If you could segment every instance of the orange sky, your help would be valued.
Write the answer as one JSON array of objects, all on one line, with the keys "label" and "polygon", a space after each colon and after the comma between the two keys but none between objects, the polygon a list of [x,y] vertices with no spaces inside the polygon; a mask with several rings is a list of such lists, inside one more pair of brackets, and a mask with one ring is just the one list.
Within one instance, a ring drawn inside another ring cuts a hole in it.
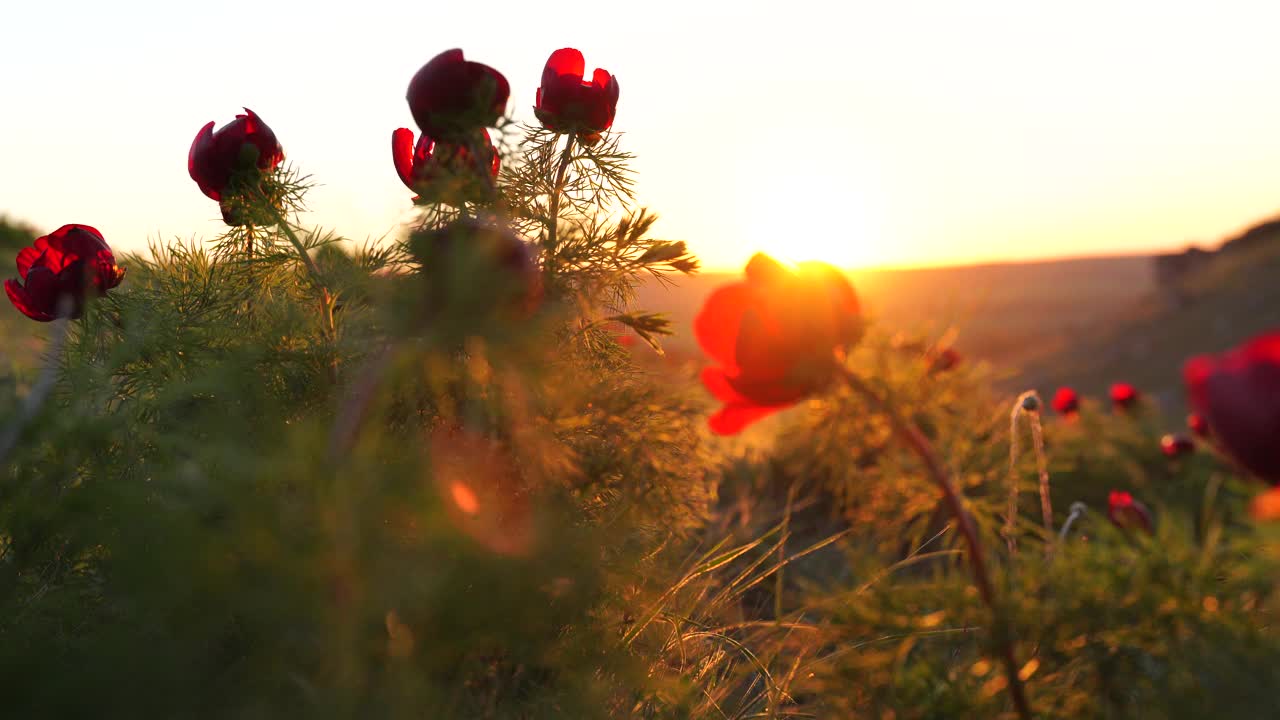
[{"label": "orange sky", "polygon": [[640,200],[660,213],[659,234],[688,240],[710,268],[733,268],[759,248],[792,259],[815,257],[851,266],[933,264],[1145,251],[1216,239],[1280,209],[1280,54],[1273,51],[1280,4],[1249,4],[950,2],[854,3],[833,11],[831,3],[614,3],[566,13],[526,3],[492,3],[483,15],[461,2],[441,9],[408,0],[368,0],[334,9],[315,3],[230,0],[213,5],[128,1],[21,3],[0,55],[7,76],[0,130],[0,208],[50,229],[68,221],[96,225],[115,247],[141,250],[148,238],[216,235],[218,211],[186,176],[185,156],[192,137],[208,119],[223,124],[247,104],[275,128],[291,161],[322,185],[311,195],[312,221],[360,240],[394,233],[411,208],[388,155],[391,130],[412,124],[402,96],[412,72],[437,52],[455,46],[505,72],[512,84],[511,114],[528,121],[541,66],[552,49],[573,45],[620,78],[621,96],[615,127],[638,157]]}]

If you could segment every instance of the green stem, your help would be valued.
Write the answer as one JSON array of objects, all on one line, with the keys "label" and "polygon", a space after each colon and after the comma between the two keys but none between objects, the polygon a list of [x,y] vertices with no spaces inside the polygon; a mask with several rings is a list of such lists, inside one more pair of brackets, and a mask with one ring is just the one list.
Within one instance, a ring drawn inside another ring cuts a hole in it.
[{"label": "green stem", "polygon": [[[283,214],[278,209],[274,211],[278,226],[294,246],[313,281],[320,291],[321,310],[326,336],[332,345],[336,345],[337,335],[333,312],[335,298],[325,283],[320,270],[308,253],[292,227]],[[336,383],[338,362],[335,349],[335,354],[330,364],[330,379]]]},{"label": "green stem", "polygon": [[559,164],[551,194],[549,205],[549,215],[547,232],[546,251],[549,259],[555,254],[557,246],[557,233],[560,202],[565,186],[567,173],[572,157],[572,152],[575,136],[569,133]]},{"label": "green stem", "polygon": [[933,481],[943,493],[944,499],[966,542],[972,575],[981,597],[993,614],[997,626],[996,639],[1004,665],[1010,694],[1019,717],[1023,720],[1031,720],[1032,714],[1014,653],[1012,633],[1000,611],[987,568],[984,550],[972,518],[965,509],[962,497],[930,442],[914,423],[900,416],[854,373],[841,366],[844,381],[856,393],[860,395],[875,409],[887,418],[896,434],[919,457]]}]

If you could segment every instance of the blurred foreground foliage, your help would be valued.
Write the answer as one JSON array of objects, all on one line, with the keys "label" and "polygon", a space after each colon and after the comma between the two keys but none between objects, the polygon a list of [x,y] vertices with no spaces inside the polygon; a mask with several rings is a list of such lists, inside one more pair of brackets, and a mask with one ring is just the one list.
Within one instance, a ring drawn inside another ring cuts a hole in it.
[{"label": "blurred foreground foliage", "polygon": [[[124,260],[130,279],[71,328],[51,327],[51,390],[0,463],[0,680],[6,717],[980,718],[1013,716],[993,651],[992,619],[975,594],[952,523],[916,458],[896,444],[885,421],[854,395],[837,390],[788,414],[776,444],[751,449],[708,438],[703,428],[708,404],[683,370],[645,371],[618,341],[620,331],[657,343],[665,325],[631,305],[639,278],[696,269],[683,244],[650,238],[654,216],[630,207],[625,175],[600,179],[628,159],[612,141],[573,154],[565,202],[551,219],[548,181],[560,156],[558,137],[532,130],[504,175],[503,203],[524,235],[538,241],[542,306],[531,314],[494,301],[511,276],[478,256],[426,257],[414,241],[358,247],[320,229],[234,228],[209,246],[170,242]],[[1205,448],[1185,459],[1167,460],[1157,446],[1165,422],[1154,405],[1121,415],[1087,404],[1077,420],[1044,419],[1055,532],[1041,528],[1036,458],[1026,416],[1011,430],[1012,399],[994,391],[987,368],[965,364],[939,372],[914,346],[875,328],[848,361],[933,440],[968,497],[986,546],[1038,718],[1275,717],[1280,641],[1273,627],[1278,537],[1247,519],[1248,486]],[[1106,522],[1107,493],[1124,488],[1153,508],[1156,533],[1123,532]],[[39,367],[0,376],[0,406],[9,429],[42,375]],[[1001,531],[1010,478],[1021,486],[1015,553]],[[413,233],[439,229],[475,207],[427,209]],[[1056,536],[1077,501],[1089,507],[1060,541]]]}]

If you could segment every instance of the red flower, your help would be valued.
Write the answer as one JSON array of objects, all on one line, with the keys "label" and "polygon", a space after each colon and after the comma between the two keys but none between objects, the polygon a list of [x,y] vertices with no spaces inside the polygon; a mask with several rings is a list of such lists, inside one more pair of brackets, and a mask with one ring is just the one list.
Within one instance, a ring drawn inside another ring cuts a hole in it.
[{"label": "red flower", "polygon": [[1177,433],[1164,435],[1161,440],[1161,448],[1163,453],[1170,458],[1176,458],[1190,453],[1194,451],[1195,445],[1192,439],[1185,434]]},{"label": "red flower", "polygon": [[125,270],[117,266],[112,252],[100,233],[88,225],[68,224],[49,235],[38,238],[33,245],[19,250],[16,263],[20,279],[5,280],[6,294],[17,309],[34,320],[45,322],[58,318],[60,301],[65,295],[71,304],[65,311],[70,319],[82,316],[86,298],[90,293],[99,297],[122,282]]},{"label": "red flower", "polygon": [[[414,133],[405,127],[393,131],[392,145],[393,159],[397,173],[407,187],[426,196],[430,201],[451,196],[455,199],[469,199],[480,194],[474,183],[476,171],[483,171],[496,178],[500,164],[500,158],[486,130],[480,129],[470,143],[458,144],[434,141],[424,133],[414,146]],[[479,162],[473,159],[477,150],[485,156]],[[422,200],[422,195],[414,198],[415,202]],[[450,194],[451,189],[458,191]]]},{"label": "red flower", "polygon": [[1187,419],[1187,426],[1191,431],[1195,435],[1202,438],[1207,438],[1210,434],[1209,425],[1200,414],[1193,412],[1188,414]]},{"label": "red flower", "polygon": [[283,151],[272,130],[252,111],[245,107],[245,113],[217,131],[213,131],[215,123],[211,121],[202,128],[191,145],[188,160],[189,174],[206,196],[216,201],[222,201],[233,178],[239,173],[256,167],[257,171],[265,172],[275,169],[284,159]]},{"label": "red flower", "polygon": [[1109,493],[1108,510],[1108,517],[1115,526],[1122,529],[1128,529],[1138,527],[1148,533],[1152,530],[1151,516],[1145,505],[1138,501],[1134,500],[1129,492],[1113,491]]},{"label": "red flower", "polygon": [[552,53],[545,66],[540,87],[536,96],[535,115],[547,129],[559,133],[576,133],[584,143],[591,145],[598,141],[600,134],[612,126],[619,94],[619,85],[616,77],[601,68],[596,68],[590,82],[584,82],[585,62],[582,53],[574,48],[563,48]]},{"label": "red flower", "polygon": [[1079,409],[1079,399],[1077,394],[1071,387],[1063,386],[1058,389],[1052,399],[1051,405],[1056,413],[1067,416],[1075,415]]},{"label": "red flower", "polygon": [[829,383],[837,368],[836,350],[857,342],[863,331],[858,298],[845,277],[836,268],[821,262],[802,263],[795,273],[764,254],[757,254],[746,264],[745,281],[718,288],[707,299],[695,320],[694,329],[703,350],[720,365],[706,368],[702,374],[703,384],[726,405],[710,418],[710,428],[719,435],[735,434],[752,422],[795,403]]},{"label": "red flower", "polygon": [[439,54],[418,70],[410,82],[406,96],[413,118],[423,133],[437,140],[456,140],[469,137],[477,129],[494,125],[503,114],[510,94],[508,81],[501,73],[486,65],[465,60],[461,49],[452,49]]},{"label": "red flower", "polygon": [[1219,356],[1201,356],[1191,359],[1184,368],[1184,377],[1193,410],[1207,422],[1220,446],[1242,466],[1271,484],[1280,484],[1280,330],[1256,337],[1245,344]]},{"label": "red flower", "polygon": [[1140,395],[1134,386],[1128,383],[1119,382],[1112,385],[1109,392],[1114,409],[1118,411],[1127,411],[1133,408],[1138,402]]}]

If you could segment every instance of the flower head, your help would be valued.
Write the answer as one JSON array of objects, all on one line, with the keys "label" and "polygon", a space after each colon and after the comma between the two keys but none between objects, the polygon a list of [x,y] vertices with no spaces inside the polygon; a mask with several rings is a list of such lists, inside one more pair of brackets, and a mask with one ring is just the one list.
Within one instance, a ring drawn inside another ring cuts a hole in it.
[{"label": "flower head", "polygon": [[838,368],[836,351],[857,342],[864,330],[858,299],[850,283],[836,268],[821,262],[803,263],[794,271],[759,253],[747,263],[744,281],[717,288],[707,299],[693,323],[699,343],[717,366],[707,367],[702,374],[703,383],[725,406],[710,418],[711,429],[718,434],[735,434],[756,420],[791,405],[828,385]]},{"label": "flower head", "polygon": [[481,197],[489,187],[484,177],[494,178],[499,174],[500,158],[487,132],[482,129],[476,131],[471,141],[461,144],[435,141],[424,133],[415,146],[413,132],[405,127],[393,131],[392,144],[393,160],[397,173],[406,186],[421,194],[413,199],[416,203],[443,200],[459,201]]},{"label": "flower head", "polygon": [[962,357],[958,351],[950,347],[932,351],[928,357],[928,371],[933,374],[946,372],[951,370],[958,366],[962,360]]},{"label": "flower head", "polygon": [[1194,452],[1195,448],[1195,443],[1190,437],[1182,433],[1165,434],[1161,440],[1161,450],[1166,457],[1173,458],[1177,458]]},{"label": "flower head", "polygon": [[1210,434],[1210,430],[1207,422],[1201,414],[1194,412],[1190,412],[1187,417],[1187,427],[1196,437],[1207,438]]},{"label": "flower head", "polygon": [[1073,388],[1066,386],[1058,388],[1051,401],[1051,405],[1055,412],[1061,415],[1068,416],[1072,416],[1078,413],[1079,407],[1079,398],[1076,392]]},{"label": "flower head", "polygon": [[1193,358],[1184,366],[1184,378],[1192,408],[1211,428],[1218,445],[1244,468],[1271,484],[1280,484],[1280,330],[1256,337],[1243,345],[1218,356],[1205,355]]},{"label": "flower head", "polygon": [[1151,516],[1145,505],[1134,499],[1130,493],[1121,491],[1113,491],[1109,493],[1108,506],[1108,517],[1115,526],[1123,530],[1134,528],[1139,528],[1150,534],[1152,530]]},{"label": "flower head", "polygon": [[210,121],[199,131],[189,150],[188,165],[189,174],[204,194],[214,201],[222,201],[234,177],[241,173],[266,172],[274,169],[283,161],[284,153],[274,133],[253,111],[245,107],[245,114],[237,115],[233,121],[214,132],[215,121]]},{"label": "flower head", "polygon": [[37,321],[48,322],[63,314],[71,318],[81,317],[87,297],[103,295],[122,281],[125,271],[116,265],[113,253],[99,232],[88,225],[69,224],[48,235],[38,238],[32,245],[19,251],[16,261],[19,278],[5,280],[5,290],[10,300],[19,311]]},{"label": "flower head", "polygon": [[461,49],[451,49],[437,55],[416,72],[410,82],[406,96],[413,118],[423,133],[437,140],[459,141],[468,139],[479,129],[495,125],[504,112],[510,93],[508,81],[502,74],[490,66],[466,60]]},{"label": "flower head", "polygon": [[469,218],[458,220],[441,228],[419,231],[410,236],[409,246],[422,268],[422,275],[427,281],[428,295],[426,299],[432,314],[448,307],[450,316],[471,321],[496,313],[507,316],[527,316],[537,308],[542,296],[540,271],[528,244],[506,225]]},{"label": "flower head", "polygon": [[590,81],[584,81],[585,61],[581,52],[572,48],[563,48],[552,53],[544,68],[541,85],[536,94],[535,114],[544,127],[558,133],[574,133],[586,144],[595,144],[602,133],[612,126],[619,96],[619,85],[616,77],[601,68],[595,69]]},{"label": "flower head", "polygon": [[1141,395],[1131,383],[1119,382],[1111,385],[1109,393],[1114,409],[1122,412],[1131,410],[1136,406]]}]

